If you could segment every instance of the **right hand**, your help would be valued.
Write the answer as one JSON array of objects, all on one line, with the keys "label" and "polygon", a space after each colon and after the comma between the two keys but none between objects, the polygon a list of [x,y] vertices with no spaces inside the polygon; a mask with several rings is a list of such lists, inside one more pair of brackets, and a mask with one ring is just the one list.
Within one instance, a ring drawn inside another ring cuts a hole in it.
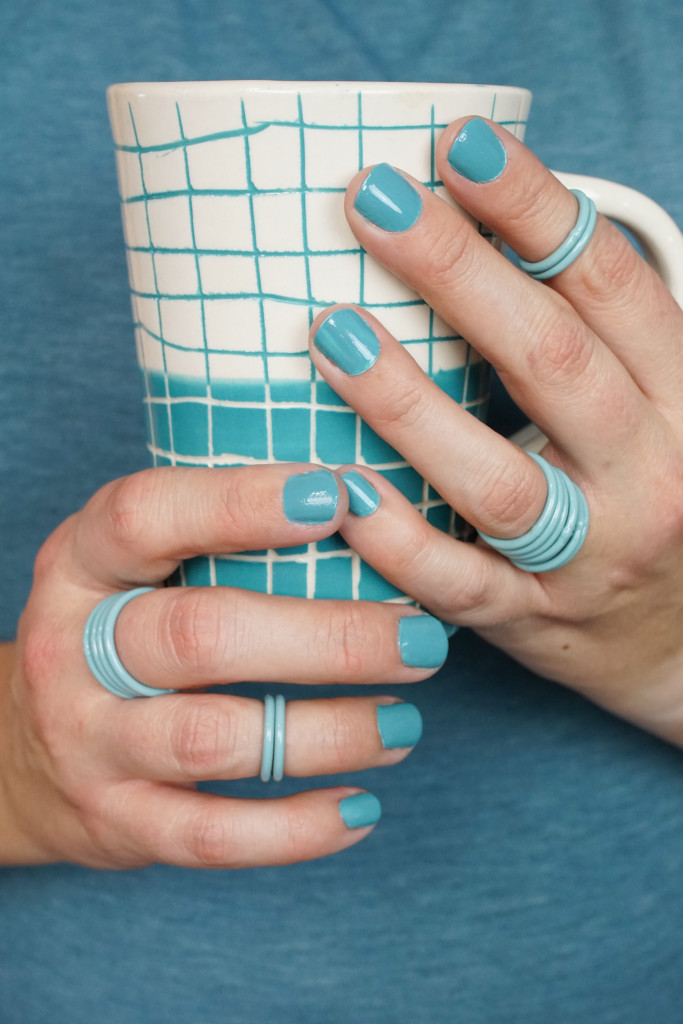
[{"label": "right hand", "polygon": [[[278,597],[230,588],[163,588],[163,583],[181,561],[193,555],[280,547],[314,542],[335,532],[348,512],[346,490],[338,478],[339,499],[333,517],[323,524],[292,523],[285,517],[281,493],[288,477],[320,467],[277,465],[219,470],[164,468],[145,471],[107,485],[51,535],[38,555],[33,589],[20,623],[18,638],[0,661],[0,864],[39,863],[66,860],[97,868],[131,868],[157,861],[192,867],[231,867],[282,864],[331,854],[365,838],[371,827],[347,828],[339,802],[362,791],[352,786],[315,790],[278,799],[244,800],[195,791],[201,780],[245,778],[259,774],[263,726],[262,701],[199,691],[214,684],[241,681],[307,683],[404,683],[426,678],[436,669],[406,667],[397,641],[399,620],[420,613],[402,605]],[[411,747],[384,748],[378,726],[377,706],[400,703],[385,696],[294,701],[287,705],[285,772],[293,777],[342,772],[398,763]],[[147,685],[183,691],[149,699],[123,700],[107,692],[90,673],[82,649],[83,628],[90,611],[108,594],[140,586],[159,588],[126,604],[115,627],[117,651],[128,672]]]}]

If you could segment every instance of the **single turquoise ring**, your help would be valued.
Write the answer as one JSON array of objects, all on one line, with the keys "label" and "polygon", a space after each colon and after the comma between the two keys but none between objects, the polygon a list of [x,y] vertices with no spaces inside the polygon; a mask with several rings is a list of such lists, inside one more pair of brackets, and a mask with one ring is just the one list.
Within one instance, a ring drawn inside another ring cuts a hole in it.
[{"label": "single turquoise ring", "polygon": [[264,699],[264,717],[263,732],[262,757],[260,777],[262,782],[269,782],[273,767],[275,727],[275,703],[274,699],[271,695],[267,695]]},{"label": "single turquoise ring", "polygon": [[277,695],[275,699],[274,751],[273,752],[273,779],[276,783],[282,780],[284,773],[285,743],[285,698],[281,695]]},{"label": "single turquoise ring", "polygon": [[569,267],[586,247],[592,236],[597,220],[597,212],[594,201],[580,190],[571,190],[573,195],[577,198],[579,209],[576,223],[563,242],[556,250],[543,260],[532,262],[520,258],[519,262],[520,266],[528,275],[537,280],[545,280],[555,276]]},{"label": "single turquoise ring", "polygon": [[121,593],[112,594],[98,603],[87,618],[83,634],[83,648],[86,660],[93,675],[97,681],[114,695],[127,699],[139,697],[154,697],[176,692],[171,689],[159,689],[148,686],[133,677],[124,667],[119,657],[114,640],[114,633],[118,616],[123,607],[133,599],[155,589],[148,586]]}]

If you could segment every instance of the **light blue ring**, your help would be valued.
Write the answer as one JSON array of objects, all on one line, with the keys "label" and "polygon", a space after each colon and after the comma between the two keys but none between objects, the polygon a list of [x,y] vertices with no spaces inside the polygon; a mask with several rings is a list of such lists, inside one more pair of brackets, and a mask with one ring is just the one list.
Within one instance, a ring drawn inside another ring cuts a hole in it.
[{"label": "light blue ring", "polygon": [[562,567],[570,562],[578,552],[584,541],[589,527],[589,511],[586,499],[581,490],[577,486],[575,500],[577,504],[577,521],[573,535],[563,550],[554,558],[550,560],[545,559],[536,564],[520,566],[526,571],[534,573],[551,571]]},{"label": "light blue ring", "polygon": [[584,249],[592,236],[597,219],[597,214],[595,203],[580,190],[571,190],[577,199],[579,206],[579,213],[574,227],[560,246],[549,256],[542,260],[534,262],[519,259],[520,267],[535,280],[545,280],[558,274],[571,265]]},{"label": "light blue ring", "polygon": [[544,507],[536,523],[521,537],[510,539],[501,539],[480,532],[480,536],[493,548],[508,557],[515,566],[525,571],[534,573],[545,572],[564,566],[574,557],[581,547],[588,531],[589,519],[588,505],[582,491],[564,472],[533,452],[527,452],[541,468],[547,481],[548,491]]},{"label": "light blue ring", "polygon": [[548,529],[544,534],[540,534],[524,547],[523,552],[513,554],[514,561],[536,562],[543,558],[552,558],[564,548],[571,536],[576,515],[572,501],[572,485],[567,475],[558,471],[552,473],[552,467],[542,468],[546,474],[546,478],[556,478],[556,501],[555,514],[552,518],[552,529]]},{"label": "light blue ring", "polygon": [[[555,476],[546,472],[543,466],[541,466],[548,486],[546,501],[540,516],[534,524],[520,537],[493,537],[489,534],[483,534],[479,529],[479,537],[488,544],[510,558],[514,555],[517,557],[522,554],[527,545],[535,542],[538,536],[545,534],[546,529],[550,528],[557,504],[557,480]],[[533,452],[526,453],[533,459]]]},{"label": "light blue ring", "polygon": [[119,658],[114,639],[114,632],[119,613],[125,605],[136,597],[154,590],[150,587],[144,587],[111,595],[99,602],[91,612],[85,624],[83,635],[83,649],[89,668],[98,682],[115,695],[127,699],[138,697],[154,697],[176,692],[171,689],[160,689],[147,686],[129,674]]},{"label": "light blue ring", "polygon": [[273,767],[273,780],[277,782],[281,781],[284,774],[285,744],[285,698],[281,695],[277,695],[275,699],[275,715],[274,738]]},{"label": "light blue ring", "polygon": [[264,699],[264,717],[263,736],[262,759],[260,777],[262,782],[269,782],[273,766],[275,734],[274,724],[275,722],[275,702],[272,695],[266,695]]}]

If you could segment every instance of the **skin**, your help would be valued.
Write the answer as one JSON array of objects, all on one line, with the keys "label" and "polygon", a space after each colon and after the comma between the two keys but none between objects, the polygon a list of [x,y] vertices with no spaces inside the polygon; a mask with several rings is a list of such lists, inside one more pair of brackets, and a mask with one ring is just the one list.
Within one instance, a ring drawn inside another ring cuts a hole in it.
[{"label": "skin", "polygon": [[[256,775],[260,764],[262,703],[194,690],[235,679],[361,683],[414,682],[433,673],[402,666],[396,642],[398,617],[414,612],[388,605],[268,598],[234,590],[158,591],[128,603],[117,620],[116,645],[128,671],[147,684],[188,691],[151,700],[120,701],[101,688],[87,670],[81,647],[83,624],[94,605],[109,593],[142,585],[159,586],[181,560],[191,555],[300,544],[340,531],[368,562],[440,618],[470,627],[535,670],[673,743],[683,743],[683,587],[683,409],[683,314],[659,280],[611,225],[600,217],[592,241],[575,263],[548,284],[531,281],[490,247],[452,207],[422,188],[423,214],[409,231],[390,235],[366,221],[352,207],[365,170],[350,185],[346,205],[348,222],[367,251],[411,286],[495,365],[513,397],[550,440],[543,454],[581,485],[590,506],[592,527],[575,561],[549,574],[525,574],[482,544],[464,545],[435,530],[381,477],[359,466],[381,495],[380,507],[368,518],[350,516],[343,497],[333,521],[320,527],[290,524],[281,513],[285,477],[306,467],[275,466],[225,471],[155,470],[112,483],[50,537],[37,558],[34,586],[15,643],[1,650],[0,678],[0,863],[36,863],[65,859],[97,867],[132,867],[156,861],[211,868],[284,863],[330,854],[365,837],[370,829],[347,830],[338,811],[339,800],[358,789],[335,787],[278,799],[243,801],[194,792],[197,780]],[[470,522],[497,537],[517,536],[536,522],[546,495],[543,475],[530,458],[446,399],[376,320],[360,309],[380,338],[381,355],[367,373],[348,378],[311,345],[311,356],[328,382]],[[437,170],[453,198],[529,260],[540,259],[556,248],[576,221],[576,201],[524,147],[500,127],[493,126],[508,153],[502,176],[482,186],[459,177],[446,160],[462,120],[445,131],[437,151]],[[376,726],[376,696],[338,700],[289,704],[285,771],[299,776],[396,763],[409,751],[383,751]]]}]

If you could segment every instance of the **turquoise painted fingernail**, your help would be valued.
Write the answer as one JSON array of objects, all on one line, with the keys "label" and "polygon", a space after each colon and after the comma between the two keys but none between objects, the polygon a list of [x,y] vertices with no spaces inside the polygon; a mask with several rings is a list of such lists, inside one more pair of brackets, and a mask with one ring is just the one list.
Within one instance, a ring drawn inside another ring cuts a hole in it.
[{"label": "turquoise painted fingernail", "polygon": [[377,797],[369,793],[360,793],[341,800],[339,804],[340,812],[346,826],[350,829],[356,829],[373,825],[381,818],[381,805]]},{"label": "turquoise painted fingernail", "polygon": [[377,707],[377,721],[383,748],[390,749],[405,747],[412,747],[420,740],[422,733],[422,717],[417,707],[410,703],[398,703],[391,705],[381,705]]},{"label": "turquoise painted fingernail", "polygon": [[405,666],[419,668],[436,668],[445,661],[448,651],[448,639],[445,629],[439,620],[428,615],[417,615],[400,618],[398,624],[398,641],[401,660]]},{"label": "turquoise painted fingernail", "polygon": [[361,215],[382,229],[392,232],[402,232],[413,226],[417,220],[422,210],[422,201],[420,195],[406,179],[389,164],[383,163],[377,165],[370,171],[360,188],[355,201],[355,207]]},{"label": "turquoise painted fingernail", "polygon": [[379,340],[365,319],[352,309],[342,308],[329,315],[319,326],[314,337],[315,346],[335,365],[349,375],[355,376],[364,372],[374,364],[380,352]]},{"label": "turquoise painted fingernail", "polygon": [[506,165],[507,155],[503,144],[487,122],[478,118],[474,118],[465,124],[453,143],[448,155],[449,164],[460,174],[469,180],[478,183],[486,183],[494,180],[501,174]]},{"label": "turquoise painted fingernail", "polygon": [[349,497],[349,510],[358,517],[365,517],[370,515],[379,507],[380,497],[374,488],[358,471],[352,470],[341,475],[346,486]]},{"label": "turquoise painted fingernail", "polygon": [[285,484],[283,492],[283,504],[285,515],[291,522],[307,524],[327,522],[333,518],[337,508],[339,493],[337,482],[333,474],[327,470],[321,469],[290,476]]}]

